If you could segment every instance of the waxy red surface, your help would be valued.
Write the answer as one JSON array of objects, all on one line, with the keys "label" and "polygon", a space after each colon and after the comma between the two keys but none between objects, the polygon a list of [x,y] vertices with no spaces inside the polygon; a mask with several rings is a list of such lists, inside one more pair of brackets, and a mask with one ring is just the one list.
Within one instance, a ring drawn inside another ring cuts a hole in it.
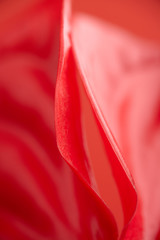
[{"label": "waxy red surface", "polygon": [[[130,33],[118,26],[89,15],[79,14],[71,10],[71,2],[67,0],[62,1],[43,0],[28,1],[13,3],[9,0],[2,4],[0,24],[0,239],[5,240],[86,240],[113,240],[119,239],[150,240],[159,239],[160,223],[160,180],[159,176],[160,138],[159,118],[160,96],[160,50],[154,29],[150,35],[149,40],[155,38],[155,44]],[[133,30],[130,19],[126,29]],[[144,30],[143,36],[148,36]],[[113,19],[110,14],[108,20]],[[120,21],[118,25],[125,25]]]}]

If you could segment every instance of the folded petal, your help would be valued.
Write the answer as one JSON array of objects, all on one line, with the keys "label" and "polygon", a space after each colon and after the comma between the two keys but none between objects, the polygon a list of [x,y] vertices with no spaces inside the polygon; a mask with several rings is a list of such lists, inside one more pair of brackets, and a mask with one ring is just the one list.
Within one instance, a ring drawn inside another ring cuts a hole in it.
[{"label": "folded petal", "polygon": [[[68,0],[64,6],[64,13],[60,45],[60,58],[57,83],[56,88],[56,125],[58,146],[63,157],[72,167],[76,172],[98,195],[105,203],[112,213],[117,224],[118,230],[120,235],[124,227],[126,227],[132,217],[136,207],[136,193],[129,173],[120,153],[117,145],[107,125],[103,125],[103,120],[95,98],[94,97],[88,86],[88,81],[94,82],[94,78],[87,75],[87,77],[83,75],[84,71],[83,67],[87,70],[96,71],[96,66],[100,79],[101,77],[100,87],[95,89],[99,94],[105,84],[97,65],[91,70],[92,62],[92,55],[88,58],[87,54],[89,49],[88,44],[92,45],[91,47],[93,51],[94,42],[91,41],[90,32],[86,31],[82,32],[80,28],[80,24],[87,27],[88,19],[82,19],[74,24],[72,30],[71,19],[71,14],[67,13],[68,9]],[[86,53],[84,53],[83,45],[84,43]],[[96,49],[97,54],[99,54],[99,49]],[[83,64],[85,60],[85,67]]]},{"label": "folded petal", "polygon": [[[158,168],[159,169],[160,144],[159,120],[160,94],[159,68],[160,60],[160,49],[158,45],[140,39],[113,25],[102,22],[97,19],[81,15],[82,16],[76,16],[73,22],[72,41],[77,62],[83,83],[89,98],[94,109],[107,137],[113,146],[115,153],[117,153],[117,145],[120,150],[124,158],[125,162],[119,157],[124,170],[126,170],[125,164],[129,168],[134,180],[138,195],[138,205],[135,217],[131,225],[128,236],[137,239],[155,239],[160,227],[160,211],[159,206],[160,196],[160,192],[158,188],[160,181]],[[123,212],[129,215],[128,209],[132,209],[132,207],[128,207],[124,198],[125,192],[129,193],[124,181],[121,186],[118,180],[122,174],[119,169],[114,175],[122,198]],[[127,197],[131,205],[134,198],[130,193]],[[113,172],[117,169],[113,165]],[[112,165],[113,156],[110,161]]]}]

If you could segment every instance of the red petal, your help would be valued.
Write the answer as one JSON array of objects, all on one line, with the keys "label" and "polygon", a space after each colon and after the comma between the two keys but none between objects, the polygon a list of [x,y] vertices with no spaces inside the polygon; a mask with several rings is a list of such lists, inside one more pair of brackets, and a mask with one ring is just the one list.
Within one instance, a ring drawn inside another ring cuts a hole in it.
[{"label": "red petal", "polygon": [[[143,239],[155,239],[160,226],[160,192],[158,187],[160,182],[159,173],[160,139],[159,124],[160,88],[159,73],[160,51],[159,46],[154,45],[141,40],[116,27],[85,16],[80,16],[74,19],[72,35],[74,50],[76,57],[78,66],[82,76],[82,80],[86,89],[88,96],[107,137],[113,146],[116,153],[118,154],[115,139],[124,157],[125,162],[133,176],[138,193],[139,204],[133,226],[138,230],[128,230],[133,232],[131,237],[138,237],[135,239],[142,239],[141,232],[143,227]],[[127,217],[131,216],[133,212],[128,212],[127,199],[131,205],[130,208],[134,209],[134,196],[127,195],[128,199],[124,197],[128,191],[125,186],[125,182],[119,184],[118,179],[123,175],[119,170],[114,174],[122,199],[122,203],[127,223]],[[122,167],[124,163],[120,157]],[[116,171],[113,165],[113,172]]]},{"label": "red petal", "polygon": [[[135,210],[136,202],[136,194],[130,178],[128,174],[117,146],[107,126],[103,126],[102,122],[102,118],[99,117],[99,111],[93,98],[89,95],[93,109],[93,111],[90,104],[81,85],[81,81],[78,70],[83,71],[78,61],[78,66],[77,68],[73,54],[73,50],[70,37],[71,31],[70,14],[67,15],[68,7],[67,2],[64,9],[64,17],[62,27],[61,43],[60,48],[61,49],[58,75],[56,91],[56,118],[57,140],[60,151],[64,158],[82,178],[94,191],[99,192],[98,194],[102,199],[113,214],[115,218],[120,232],[128,223],[132,217]],[[90,41],[86,31],[82,35],[78,24],[76,24],[74,29],[78,29],[77,38],[79,33],[81,34],[80,40],[87,46],[86,41]],[[81,45],[80,48],[76,48],[77,58],[81,56]],[[87,61],[85,67],[89,69],[91,59],[86,58]],[[101,142],[99,148],[95,143],[99,141]],[[85,119],[88,110],[90,112],[87,119]],[[98,181],[98,189],[94,181]],[[98,154],[96,158],[93,158],[94,154]],[[83,51],[82,58],[86,56]],[[88,81],[84,77],[83,81]],[[86,121],[93,121],[92,125],[91,123]],[[91,150],[96,149],[95,153]],[[92,140],[90,135],[92,131]],[[100,166],[99,170],[94,170],[99,167]],[[101,89],[103,85],[101,81]],[[94,174],[96,179],[94,180]]]}]

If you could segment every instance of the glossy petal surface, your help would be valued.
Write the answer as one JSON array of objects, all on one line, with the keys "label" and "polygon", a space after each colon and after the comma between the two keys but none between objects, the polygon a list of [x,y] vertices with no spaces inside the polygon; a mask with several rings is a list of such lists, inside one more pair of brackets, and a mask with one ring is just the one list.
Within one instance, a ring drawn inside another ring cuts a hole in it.
[{"label": "glossy petal surface", "polygon": [[[160,180],[159,176],[160,136],[159,120],[160,94],[159,68],[160,60],[160,48],[156,44],[152,44],[106,22],[84,15],[74,15],[70,10],[71,2],[67,0],[62,1],[46,0],[32,0],[15,1],[7,0],[0,2],[0,239],[5,240],[83,240],[130,240],[158,240],[160,236],[160,192],[159,188]],[[157,30],[158,22],[151,31],[144,30],[140,36],[148,36],[159,41],[159,34]],[[135,29],[130,17],[126,28],[139,34],[142,26]],[[115,22],[111,11],[107,19]],[[117,17],[116,24],[124,26],[124,18],[121,23]],[[147,1],[145,13],[151,4]],[[155,3],[153,9],[156,14]],[[157,15],[152,19],[153,23]]]},{"label": "glossy petal surface", "polygon": [[[160,141],[159,122],[160,92],[159,68],[160,60],[160,47],[138,38],[118,28],[113,25],[102,22],[97,19],[81,15],[75,18],[72,31],[74,51],[76,56],[78,66],[82,76],[82,80],[92,104],[96,111],[106,134],[110,137],[110,131],[117,143],[128,167],[133,177],[138,193],[138,206],[132,230],[129,230],[131,238],[142,239],[155,239],[158,233],[160,225],[160,213],[159,204],[160,198],[159,183],[160,185],[159,172]],[[123,189],[127,193],[124,182],[121,187],[122,191],[120,196],[123,196]],[[130,203],[134,200],[130,193],[128,199]],[[115,175],[115,179],[120,173],[120,177],[123,174],[119,171]],[[129,213],[127,206],[124,212]],[[126,206],[126,200],[124,205]]]}]

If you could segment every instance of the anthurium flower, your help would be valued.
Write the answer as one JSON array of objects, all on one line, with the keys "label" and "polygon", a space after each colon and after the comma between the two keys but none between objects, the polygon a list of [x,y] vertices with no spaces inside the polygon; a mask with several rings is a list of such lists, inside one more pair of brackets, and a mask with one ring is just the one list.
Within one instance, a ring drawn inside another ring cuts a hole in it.
[{"label": "anthurium flower", "polygon": [[[159,165],[160,147],[159,114],[160,86],[159,75],[160,53],[158,33],[153,28],[151,36],[145,30],[140,38],[140,26],[136,32],[131,23],[124,27],[132,33],[120,28],[125,26],[123,20],[120,16],[118,22],[119,27],[113,24],[113,17],[111,12],[107,14],[107,21],[71,10],[71,4],[69,0],[60,1],[46,0],[20,1],[14,2],[9,0],[0,4],[1,17],[0,22],[0,239],[5,240],[48,240],[108,240],[120,239],[149,240],[160,239],[160,190]],[[146,35],[150,41],[153,35],[157,41],[151,42],[146,40]]]}]

